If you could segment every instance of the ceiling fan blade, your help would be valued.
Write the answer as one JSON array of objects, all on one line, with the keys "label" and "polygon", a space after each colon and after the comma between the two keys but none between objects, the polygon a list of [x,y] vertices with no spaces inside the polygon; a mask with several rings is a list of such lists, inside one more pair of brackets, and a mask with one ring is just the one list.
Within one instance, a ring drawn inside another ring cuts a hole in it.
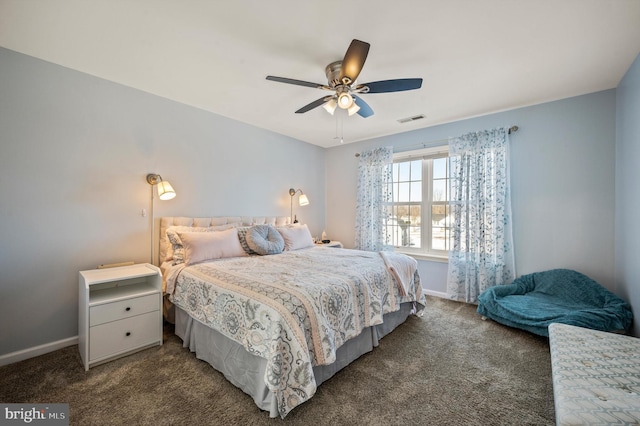
[{"label": "ceiling fan blade", "polygon": [[272,76],[268,75],[265,79],[272,81],[284,83],[296,85],[321,89],[327,89],[331,90],[331,88],[325,85],[321,84],[304,81],[282,77]]},{"label": "ceiling fan blade", "polygon": [[325,103],[330,100],[333,96],[325,96],[310,103],[305,106],[294,112],[298,114],[307,112]]},{"label": "ceiling fan blade", "polygon": [[364,100],[359,97],[352,95],[354,99],[354,101],[360,108],[357,113],[359,115],[364,118],[366,118],[374,114],[373,110],[371,108]]},{"label": "ceiling fan blade", "polygon": [[370,46],[370,44],[356,39],[353,39],[347,51],[346,52],[342,62],[340,76],[340,81],[344,83],[344,77],[348,78],[350,80],[345,84],[350,84],[356,80],[362,69],[367,57]]},{"label": "ceiling fan blade", "polygon": [[364,93],[381,93],[394,92],[418,89],[422,86],[422,78],[409,78],[407,79],[386,80],[362,84],[357,86],[354,90],[358,90],[366,86],[370,89]]}]

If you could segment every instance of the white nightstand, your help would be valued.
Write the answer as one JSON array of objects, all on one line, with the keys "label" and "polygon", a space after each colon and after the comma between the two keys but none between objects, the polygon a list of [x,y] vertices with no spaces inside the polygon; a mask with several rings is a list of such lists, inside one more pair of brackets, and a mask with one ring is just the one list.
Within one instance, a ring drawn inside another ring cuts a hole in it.
[{"label": "white nightstand", "polygon": [[151,346],[162,345],[162,279],[160,269],[150,264],[135,264],[128,266],[83,271],[79,272],[79,350],[86,372],[91,367]]},{"label": "white nightstand", "polygon": [[342,242],[338,241],[331,240],[329,243],[318,243],[319,246],[331,247],[336,248],[343,248]]}]

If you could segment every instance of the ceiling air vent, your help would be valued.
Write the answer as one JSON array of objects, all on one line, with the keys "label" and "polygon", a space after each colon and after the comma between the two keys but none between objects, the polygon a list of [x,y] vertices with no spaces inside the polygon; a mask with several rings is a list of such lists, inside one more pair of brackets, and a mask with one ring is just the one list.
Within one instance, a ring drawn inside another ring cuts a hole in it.
[{"label": "ceiling air vent", "polygon": [[403,124],[406,123],[418,120],[424,119],[425,117],[425,115],[423,114],[419,114],[421,115],[418,115],[406,118],[396,120],[398,121],[398,122]]}]

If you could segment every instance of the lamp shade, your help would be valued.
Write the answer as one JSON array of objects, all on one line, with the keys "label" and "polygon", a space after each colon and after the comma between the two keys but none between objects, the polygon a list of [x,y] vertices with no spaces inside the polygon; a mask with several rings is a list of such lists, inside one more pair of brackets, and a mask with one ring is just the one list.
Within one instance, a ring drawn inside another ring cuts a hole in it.
[{"label": "lamp shade", "polygon": [[334,114],[335,110],[337,107],[337,103],[335,99],[336,98],[332,98],[323,105],[323,108],[332,115]]},{"label": "lamp shade", "polygon": [[300,206],[304,206],[309,204],[309,201],[307,197],[304,193],[300,193],[302,194],[299,197],[299,204]]},{"label": "lamp shade", "polygon": [[338,96],[338,100],[337,102],[339,107],[343,109],[347,109],[351,107],[353,103],[353,98],[348,93],[344,92]]},{"label": "lamp shade", "polygon": [[348,115],[351,116],[356,113],[360,110],[360,106],[358,105],[354,102],[348,109]]},{"label": "lamp shade", "polygon": [[161,181],[157,183],[157,187],[158,195],[161,200],[169,200],[173,199],[176,195],[176,194],[173,188],[168,181]]}]

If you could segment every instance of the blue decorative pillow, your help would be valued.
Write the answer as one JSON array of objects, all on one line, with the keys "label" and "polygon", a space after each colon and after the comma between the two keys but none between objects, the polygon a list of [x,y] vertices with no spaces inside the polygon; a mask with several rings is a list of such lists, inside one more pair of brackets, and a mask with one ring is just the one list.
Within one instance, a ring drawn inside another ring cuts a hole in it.
[{"label": "blue decorative pillow", "polygon": [[281,253],[284,249],[285,242],[282,236],[273,225],[253,225],[246,233],[246,240],[247,244],[251,250],[258,254],[263,255],[277,254]]}]

